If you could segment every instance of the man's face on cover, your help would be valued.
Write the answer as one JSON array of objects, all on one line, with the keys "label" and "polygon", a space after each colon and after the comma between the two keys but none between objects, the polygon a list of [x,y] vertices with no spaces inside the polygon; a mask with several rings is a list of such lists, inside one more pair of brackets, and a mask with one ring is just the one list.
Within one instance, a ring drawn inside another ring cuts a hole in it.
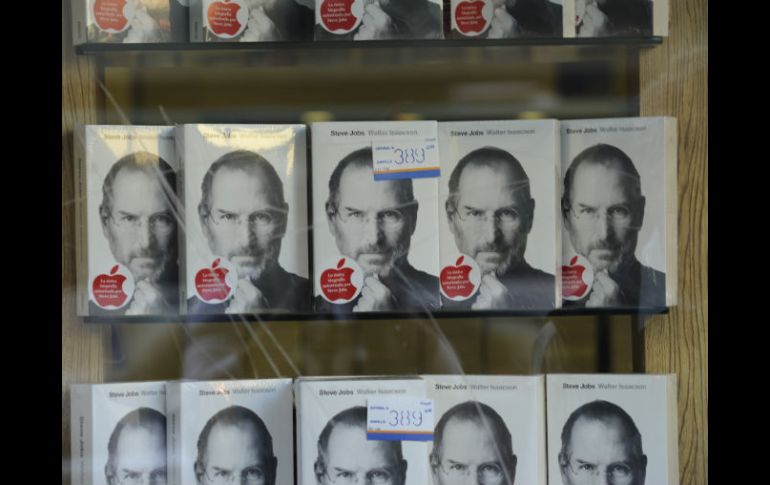
[{"label": "man's face on cover", "polygon": [[573,248],[590,261],[595,271],[607,270],[613,273],[624,262],[633,258],[644,213],[644,199],[634,194],[632,178],[613,166],[607,166],[589,161],[580,165],[574,173],[568,211],[565,215],[565,223]]},{"label": "man's face on cover", "polygon": [[207,212],[201,213],[201,223],[211,250],[215,255],[225,257],[236,266],[239,277],[256,281],[263,272],[277,263],[284,234],[288,207],[276,207],[273,194],[262,171],[257,168],[249,170],[222,167],[214,174],[207,203]]},{"label": "man's face on cover", "polygon": [[528,234],[531,229],[535,201],[531,199],[528,180],[518,178],[508,166],[502,163],[493,166],[483,165],[476,166],[471,163],[462,170],[458,185],[458,191],[447,206],[449,225],[459,251],[472,257],[477,261],[483,273],[495,273],[499,276],[504,274],[510,268],[524,261],[524,254],[526,247]]},{"label": "man's face on cover", "polygon": [[165,272],[176,264],[176,221],[162,188],[161,179],[149,170],[129,169],[120,170],[113,180],[111,207],[105,207],[109,211],[102,219],[103,232],[109,243],[111,251],[116,260],[129,268],[136,281],[145,280],[152,282],[158,281]]},{"label": "man's face on cover", "polygon": [[358,426],[338,425],[330,432],[325,461],[325,474],[320,477],[320,485],[403,485],[405,480],[406,468],[405,462],[399,462],[393,442],[367,440],[366,430]]},{"label": "man's face on cover", "polygon": [[404,263],[408,255],[411,237],[415,229],[417,210],[417,201],[406,199],[401,189],[405,181],[374,181],[373,171],[370,166],[360,166],[351,164],[344,171],[340,179],[339,191],[336,203],[336,212],[328,215],[331,232],[335,239],[337,247],[341,254],[354,258],[367,275],[389,276],[394,268]]},{"label": "man's face on cover", "polygon": [[565,453],[560,456],[560,465],[562,480],[565,485],[591,485],[595,484],[624,485],[644,485],[646,470],[646,456],[636,453],[631,437],[618,419],[597,420],[580,417],[576,420],[573,427],[570,440]]},{"label": "man's face on cover", "polygon": [[217,424],[213,426],[208,437],[204,458],[204,463],[199,464],[198,475],[198,480],[201,485],[235,484],[254,485],[272,485],[274,474],[271,464],[266,463],[265,457],[269,455],[256,427],[249,423],[239,423],[238,426]]},{"label": "man's face on cover", "polygon": [[501,457],[502,444],[496,442],[494,434],[480,423],[472,420],[453,418],[447,422],[443,432],[439,462],[433,466],[434,484],[439,485],[509,485],[513,483],[515,471],[515,457]]},{"label": "man's face on cover", "polygon": [[166,485],[166,452],[165,429],[160,426],[153,425],[148,427],[138,426],[128,426],[123,428],[118,439],[113,462],[113,467],[110,477],[108,469],[108,481],[110,485],[136,485],[140,484],[157,485]]}]

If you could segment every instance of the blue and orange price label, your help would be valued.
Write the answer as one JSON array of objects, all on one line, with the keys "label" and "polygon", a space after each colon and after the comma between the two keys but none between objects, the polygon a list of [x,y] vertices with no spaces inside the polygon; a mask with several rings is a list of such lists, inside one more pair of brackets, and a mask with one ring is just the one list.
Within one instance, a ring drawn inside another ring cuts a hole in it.
[{"label": "blue and orange price label", "polygon": [[374,181],[389,180],[440,177],[440,167],[437,140],[434,138],[418,141],[376,141],[372,143],[372,149],[374,160]]},{"label": "blue and orange price label", "polygon": [[395,441],[433,441],[433,426],[434,420],[433,401],[429,399],[408,397],[383,397],[381,398],[370,398],[368,402],[367,425],[367,439],[372,440]]}]

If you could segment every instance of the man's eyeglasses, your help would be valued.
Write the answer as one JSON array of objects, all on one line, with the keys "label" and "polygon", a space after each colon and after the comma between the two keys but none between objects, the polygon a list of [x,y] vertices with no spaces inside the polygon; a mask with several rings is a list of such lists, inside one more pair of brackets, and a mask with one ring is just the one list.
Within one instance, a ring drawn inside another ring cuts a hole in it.
[{"label": "man's eyeglasses", "polygon": [[122,212],[116,214],[111,214],[110,218],[115,226],[122,231],[136,231],[144,224],[149,225],[151,231],[156,234],[162,235],[166,235],[174,229],[175,225],[175,220],[170,214],[164,213],[155,214],[148,216],[140,216],[133,214]]},{"label": "man's eyeglasses", "polygon": [[605,210],[590,206],[570,207],[570,211],[578,222],[583,223],[594,223],[598,221],[602,213],[606,213],[607,219],[616,227],[626,227],[631,224],[633,217],[633,212],[631,207],[627,205],[614,205]]},{"label": "man's eyeglasses", "polygon": [[513,227],[519,225],[522,219],[518,210],[512,207],[507,207],[494,210],[485,211],[478,209],[467,207],[462,207],[455,210],[459,219],[466,223],[474,225],[480,225],[493,216],[495,223],[505,228]]},{"label": "man's eyeglasses", "polygon": [[167,479],[166,470],[157,470],[147,474],[125,470],[121,470],[116,475],[117,485],[166,485]]},{"label": "man's eyeglasses", "polygon": [[206,469],[205,474],[209,483],[215,485],[228,485],[234,483],[240,484],[245,483],[249,485],[258,485],[264,483],[265,476],[262,470],[258,467],[251,467],[243,470],[239,475],[234,471],[220,468],[215,468],[211,470]]},{"label": "man's eyeglasses", "polygon": [[351,485],[355,484],[374,485],[390,485],[392,482],[392,474],[388,469],[379,468],[362,472],[358,472],[350,470],[336,469],[330,472],[327,470],[326,475],[328,483],[336,485]]},{"label": "man's eyeglasses", "polygon": [[[476,469],[476,473],[479,485],[497,485],[503,482],[504,474],[502,467],[496,463],[486,463],[479,465]],[[461,483],[471,472],[472,468],[469,464],[451,461],[450,463],[439,462],[439,467],[444,475],[446,475],[449,482],[454,482]]]},{"label": "man's eyeglasses", "polygon": [[385,228],[392,228],[397,227],[402,224],[406,216],[405,212],[409,207],[414,205],[414,201],[398,207],[385,209],[376,212],[360,210],[348,207],[344,207],[336,210],[336,214],[343,223],[356,226],[362,226],[376,218],[377,223]]},{"label": "man's eyeglasses", "polygon": [[276,210],[266,210],[264,211],[256,211],[244,216],[233,212],[219,211],[210,212],[208,216],[214,224],[226,230],[233,230],[243,224],[244,220],[248,221],[249,226],[259,230],[263,230],[271,228],[276,224],[280,213]]},{"label": "man's eyeglasses", "polygon": [[[601,475],[601,470],[599,466],[595,464],[583,462],[574,465],[571,461],[567,461],[565,465],[573,476],[576,484],[589,484],[593,483],[595,477]],[[621,463],[608,465],[604,473],[607,477],[608,481],[613,485],[626,485],[630,484],[633,478],[633,469],[628,465]]]}]

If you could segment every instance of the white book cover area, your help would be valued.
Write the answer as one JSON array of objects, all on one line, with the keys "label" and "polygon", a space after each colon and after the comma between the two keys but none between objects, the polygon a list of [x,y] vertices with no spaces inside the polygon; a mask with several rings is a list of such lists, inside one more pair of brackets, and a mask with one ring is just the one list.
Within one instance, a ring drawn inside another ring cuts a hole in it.
[{"label": "white book cover area", "polygon": [[198,124],[177,126],[178,154],[184,165],[184,200],[186,215],[185,248],[186,314],[242,314],[268,312],[310,312],[311,289],[308,277],[308,232],[306,154],[306,129],[304,125],[210,125]]},{"label": "white book cover area", "polygon": [[435,429],[430,457],[433,485],[451,485],[464,482],[475,471],[482,483],[547,485],[544,376],[425,375],[429,395],[434,401]]},{"label": "white book cover area", "polygon": [[236,483],[274,485],[294,485],[292,397],[291,379],[266,379],[260,380],[203,381],[199,382],[168,382],[168,445],[169,485]]},{"label": "white book cover area", "polygon": [[78,278],[78,314],[84,316],[157,315],[179,315],[179,270],[178,231],[181,219],[180,207],[176,191],[178,166],[176,158],[173,127],[156,126],[117,126],[87,125],[79,127],[76,137],[76,223],[78,240],[76,251]]},{"label": "white book cover area", "polygon": [[370,399],[393,398],[426,398],[425,382],[421,379],[331,378],[301,378],[295,381],[295,394],[297,418],[297,451],[298,485],[352,485],[356,483],[378,485],[427,485],[430,479],[427,458],[428,442],[420,441],[367,439],[367,406]]},{"label": "white book cover area", "polygon": [[559,122],[554,120],[533,121],[479,121],[439,123],[439,139],[442,162],[441,166],[439,212],[441,270],[440,275],[442,307],[448,310],[547,310],[560,307],[560,240],[561,232],[558,207],[560,155]]},{"label": "white book cover area", "polygon": [[578,485],[590,483],[637,484],[679,485],[676,375],[553,374],[546,376],[548,447],[548,472],[550,485]]},{"label": "white book cover area", "polygon": [[186,42],[188,37],[189,0],[72,0],[73,45],[88,43],[153,43]]},{"label": "white book cover area", "polygon": [[438,178],[440,167],[438,152],[437,123],[433,121],[399,122],[329,122],[312,124],[313,236],[315,310],[322,313],[378,312],[433,312],[439,308],[438,267]]},{"label": "white book cover area", "polygon": [[144,483],[165,483],[167,475],[166,446],[166,394],[164,382],[136,382],[93,385],[89,384],[71,385],[71,484],[76,485],[104,485]]},{"label": "white book cover area", "polygon": [[455,38],[480,39],[524,38],[543,37],[559,38],[563,36],[563,17],[562,0],[529,0],[525,1],[475,0],[451,0],[449,5],[451,9],[451,36]]},{"label": "white book cover area", "polygon": [[657,308],[676,305],[677,296],[677,138],[676,119],[667,117],[644,117],[561,121],[562,143],[561,200],[562,238],[562,287],[564,307],[626,308]]},{"label": "white book cover area", "polygon": [[334,40],[355,41],[409,39],[443,39],[443,0],[315,0],[315,40]]}]

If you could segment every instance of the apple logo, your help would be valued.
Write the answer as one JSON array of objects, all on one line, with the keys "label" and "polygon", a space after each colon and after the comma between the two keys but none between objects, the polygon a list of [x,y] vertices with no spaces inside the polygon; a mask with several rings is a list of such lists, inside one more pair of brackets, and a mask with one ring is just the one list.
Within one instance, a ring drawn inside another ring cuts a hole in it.
[{"label": "apple logo", "polygon": [[329,32],[337,34],[346,34],[357,28],[359,23],[363,16],[364,10],[364,0],[322,0],[319,12],[322,26]]},{"label": "apple logo", "polygon": [[247,24],[249,14],[248,10],[241,0],[215,0],[209,4],[206,14],[206,22],[208,27],[211,32],[219,37],[227,39],[235,37],[241,33],[245,28]]},{"label": "apple logo", "polygon": [[94,20],[98,28],[109,33],[121,33],[129,27],[129,18],[133,18],[133,5],[126,0],[96,0],[93,4],[93,12]]},{"label": "apple logo", "polygon": [[454,301],[463,301],[468,299],[476,293],[480,285],[481,273],[479,266],[473,258],[465,255],[460,255],[456,260],[454,265],[447,265],[441,270],[439,279],[441,293],[447,298]]},{"label": "apple logo", "polygon": [[583,299],[590,291],[594,277],[594,272],[590,262],[584,257],[580,255],[575,255],[570,260],[568,265],[562,265],[562,291],[564,300],[573,301]]},{"label": "apple logo", "polygon": [[210,267],[203,268],[196,272],[194,281],[196,294],[199,299],[207,303],[216,304],[224,302],[232,295],[237,284],[237,273],[226,260],[218,257],[213,262]]},{"label": "apple logo", "polygon": [[355,261],[348,258],[342,257],[334,264],[324,265],[327,269],[321,272],[318,283],[322,297],[331,303],[340,304],[348,303],[353,300],[359,295],[363,285],[363,272]]},{"label": "apple logo", "polygon": [[454,13],[454,22],[457,28],[463,35],[470,36],[476,36],[484,32],[490,24],[493,13],[493,9],[492,2],[485,0],[472,0],[460,2],[456,7]]},{"label": "apple logo", "polygon": [[127,268],[120,264],[115,264],[107,274],[99,274],[93,279],[90,291],[92,300],[101,308],[109,310],[113,310],[118,309],[124,306],[130,301],[134,291],[134,283],[133,276]]}]

